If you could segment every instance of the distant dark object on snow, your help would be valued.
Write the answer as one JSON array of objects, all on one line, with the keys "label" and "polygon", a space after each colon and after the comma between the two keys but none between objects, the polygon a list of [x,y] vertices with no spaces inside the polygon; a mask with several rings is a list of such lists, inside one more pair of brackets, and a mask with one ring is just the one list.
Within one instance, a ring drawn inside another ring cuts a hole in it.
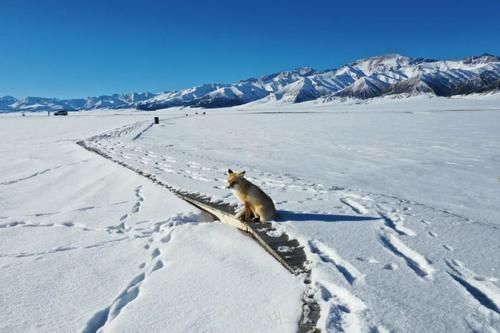
[{"label": "distant dark object on snow", "polygon": [[67,116],[68,114],[68,112],[66,111],[60,110],[62,111],[57,111],[52,114],[55,116]]}]

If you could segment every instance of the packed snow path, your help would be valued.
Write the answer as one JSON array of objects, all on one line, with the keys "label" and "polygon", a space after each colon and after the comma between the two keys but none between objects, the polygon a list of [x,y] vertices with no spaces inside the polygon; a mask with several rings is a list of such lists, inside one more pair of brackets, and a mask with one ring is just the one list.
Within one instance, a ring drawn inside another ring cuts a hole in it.
[{"label": "packed snow path", "polygon": [[[500,268],[497,254],[500,249],[499,226],[488,219],[469,217],[461,211],[453,212],[444,200],[433,204],[410,193],[407,198],[388,188],[387,193],[338,184],[320,179],[332,170],[317,161],[299,161],[292,157],[294,165],[288,162],[287,150],[276,153],[272,139],[283,137],[284,133],[273,133],[264,127],[265,133],[255,126],[280,122],[284,130],[297,134],[298,125],[306,118],[309,127],[322,129],[323,124],[341,119],[337,114],[242,113],[225,111],[210,114],[169,119],[165,117],[161,123],[142,134],[138,140],[131,141],[130,126],[86,140],[86,144],[93,146],[115,159],[178,188],[196,190],[216,200],[235,202],[233,196],[225,188],[224,174],[228,167],[245,170],[252,180],[263,187],[275,200],[280,213],[279,226],[298,239],[313,260],[313,276],[314,294],[322,309],[319,326],[326,331],[467,331],[471,329],[485,332],[499,329],[499,290],[496,270]],[[245,122],[252,137],[252,146],[247,145],[232,130],[231,123]],[[295,145],[295,154],[315,158],[314,151]],[[274,158],[266,166],[256,154],[267,155],[272,151]],[[395,113],[378,115],[382,117],[409,117]],[[344,116],[361,121],[366,114]],[[317,132],[323,141],[328,141],[327,132]],[[496,117],[496,113],[483,114],[479,117]],[[304,177],[304,169],[312,172]],[[137,125],[137,131],[147,124]],[[342,151],[352,149],[344,145]],[[460,117],[468,115],[462,110]],[[279,172],[277,166],[286,171]],[[319,170],[314,172],[313,165]]]}]

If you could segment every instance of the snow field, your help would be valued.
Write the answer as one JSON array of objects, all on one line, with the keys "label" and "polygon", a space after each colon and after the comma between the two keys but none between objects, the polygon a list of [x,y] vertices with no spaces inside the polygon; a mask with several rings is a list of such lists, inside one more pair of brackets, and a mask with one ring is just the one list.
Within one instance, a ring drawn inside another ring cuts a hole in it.
[{"label": "snow field", "polygon": [[[2,116],[0,123],[2,164],[0,182],[0,301],[2,308],[0,332],[106,332],[121,331],[124,324],[131,332],[136,330],[181,332],[187,329],[223,331],[227,326],[253,332],[288,332],[296,326],[300,312],[301,283],[282,268],[263,250],[238,231],[219,224],[162,188],[126,169],[85,150],[76,144],[77,140],[127,124],[142,124],[151,117],[135,112],[120,112],[112,115],[108,112],[73,113],[66,118],[51,118],[33,114],[26,117]],[[135,316],[141,319],[133,325]]]},{"label": "snow field", "polygon": [[472,329],[482,332],[499,330],[499,319],[497,299],[500,239],[495,199],[500,196],[497,184],[499,116],[494,110],[495,100],[479,100],[477,109],[462,109],[477,100],[415,100],[411,101],[389,101],[373,103],[374,112],[368,113],[370,105],[317,107],[311,104],[267,110],[234,108],[230,110],[214,110],[206,115],[184,117],[185,110],[164,112],[160,126],[154,126],[135,140],[130,137],[99,136],[87,141],[112,157],[176,187],[209,195],[215,200],[235,201],[224,185],[226,169],[247,170],[247,176],[272,196],[279,210],[278,226],[299,240],[312,260],[314,292],[322,307],[321,325],[324,331],[403,331],[407,332],[438,331],[466,332]]}]

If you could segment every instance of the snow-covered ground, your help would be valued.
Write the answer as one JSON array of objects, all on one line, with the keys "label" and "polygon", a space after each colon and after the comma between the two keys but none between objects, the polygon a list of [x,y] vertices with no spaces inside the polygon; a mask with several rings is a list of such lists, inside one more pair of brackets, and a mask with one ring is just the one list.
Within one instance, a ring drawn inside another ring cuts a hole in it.
[{"label": "snow-covered ground", "polygon": [[[85,142],[121,162],[179,188],[235,202],[224,183],[226,169],[246,170],[248,177],[272,196],[280,213],[277,224],[302,243],[311,261],[313,286],[322,311],[319,326],[327,332],[500,332],[500,214],[497,209],[500,191],[500,96],[493,95],[448,99],[440,98],[380,99],[361,104],[345,104],[253,105],[216,110],[172,109],[150,113],[127,111],[78,112],[64,118],[10,115],[0,117],[0,209],[1,331],[12,332],[130,331],[207,332],[295,332],[304,288],[302,281],[288,273],[252,240],[233,228],[213,221],[151,181],[74,144],[77,140],[92,137]],[[150,123],[154,114],[163,120],[138,136]]]},{"label": "snow-covered ground", "polygon": [[232,331],[263,332],[268,331],[289,332],[294,330],[300,314],[301,283],[275,263],[274,259],[241,232],[220,223],[203,223],[211,220],[172,194],[130,171],[76,145],[75,141],[112,128],[147,119],[141,113],[129,114],[91,113],[72,114],[65,118],[48,117],[39,114],[22,117],[18,114],[0,118],[1,143],[0,188],[0,332],[94,332],[101,326],[105,331],[126,332],[219,332]]}]

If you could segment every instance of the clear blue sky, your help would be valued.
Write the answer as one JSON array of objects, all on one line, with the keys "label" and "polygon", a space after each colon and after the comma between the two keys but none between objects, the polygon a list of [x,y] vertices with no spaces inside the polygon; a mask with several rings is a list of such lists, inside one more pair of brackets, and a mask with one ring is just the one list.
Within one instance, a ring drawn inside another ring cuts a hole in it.
[{"label": "clear blue sky", "polygon": [[334,68],[358,58],[389,53],[399,53],[411,56],[439,58],[456,58],[488,52],[500,55],[500,0],[482,1],[443,0],[403,1],[366,1],[300,0],[276,1],[268,0],[228,1],[78,0],[0,0],[0,95],[60,97],[82,97],[119,92],[173,90],[210,82],[233,82],[237,80],[301,66],[309,66],[319,69]]}]

